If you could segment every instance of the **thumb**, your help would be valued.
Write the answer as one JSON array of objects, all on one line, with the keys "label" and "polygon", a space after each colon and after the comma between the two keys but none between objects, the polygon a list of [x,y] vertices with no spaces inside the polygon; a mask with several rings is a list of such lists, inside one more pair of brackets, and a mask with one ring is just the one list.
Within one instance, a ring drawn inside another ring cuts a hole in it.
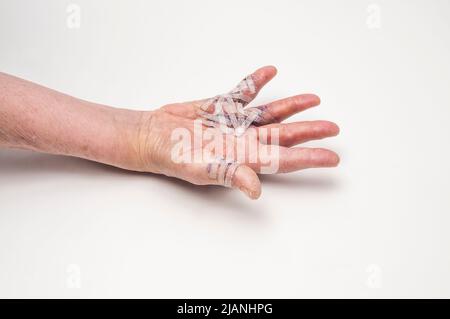
[{"label": "thumb", "polygon": [[241,190],[245,194],[251,199],[258,199],[261,194],[261,183],[257,174],[249,167],[245,165],[241,164],[237,169],[232,179],[232,187]]},{"label": "thumb", "polygon": [[251,199],[256,199],[260,197],[261,191],[261,184],[257,174],[249,167],[232,160],[217,159],[214,161],[209,163],[207,169],[209,178],[215,181],[216,184],[239,189]]},{"label": "thumb", "polygon": [[235,162],[215,159],[206,163],[182,165],[177,170],[178,173],[172,175],[198,185],[220,185],[233,188],[236,188],[240,190],[251,199],[256,199],[260,197],[261,191],[261,184],[257,174],[252,169],[246,165]]}]

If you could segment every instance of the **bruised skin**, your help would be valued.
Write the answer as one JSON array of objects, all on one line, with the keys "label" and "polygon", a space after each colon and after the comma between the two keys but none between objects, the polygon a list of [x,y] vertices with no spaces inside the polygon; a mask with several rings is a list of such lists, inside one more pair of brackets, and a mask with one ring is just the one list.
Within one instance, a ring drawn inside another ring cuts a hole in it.
[{"label": "bruised skin", "polygon": [[[83,101],[18,78],[0,73],[0,146],[30,149],[48,153],[75,156],[119,167],[124,169],[162,174],[182,179],[197,185],[222,185],[223,181],[212,178],[208,171],[209,159],[199,163],[175,163],[171,158],[172,143],[171,136],[174,130],[182,128],[194,135],[194,121],[199,119],[198,110],[207,100],[202,100],[166,105],[154,111],[135,111],[115,108]],[[326,121],[317,121],[280,123],[290,116],[319,104],[319,98],[311,94],[304,94],[276,101],[263,106],[256,106],[261,112],[259,120],[254,122],[250,129],[275,128],[279,129],[279,147],[279,165],[278,172],[290,172],[306,168],[321,167],[332,167],[338,165],[339,157],[333,151],[325,149],[302,148],[295,145],[303,142],[338,135],[339,129],[336,124]],[[261,195],[261,186],[257,173],[261,172],[261,163],[248,162],[247,157],[238,164],[231,179],[231,186],[244,192],[249,198],[256,199]],[[276,70],[272,65],[258,69],[251,76],[255,85],[255,92],[245,92],[244,104],[250,102],[267,82],[275,76]],[[200,143],[187,150],[192,155],[204,153],[205,143]],[[271,135],[266,141],[252,140],[260,148],[268,148],[271,141]],[[241,136],[235,136],[234,139],[247,139],[251,131],[247,131]],[[217,128],[217,135],[222,134],[224,139],[229,138]],[[244,110],[252,109],[248,105]],[[206,130],[212,128],[202,127]]]}]

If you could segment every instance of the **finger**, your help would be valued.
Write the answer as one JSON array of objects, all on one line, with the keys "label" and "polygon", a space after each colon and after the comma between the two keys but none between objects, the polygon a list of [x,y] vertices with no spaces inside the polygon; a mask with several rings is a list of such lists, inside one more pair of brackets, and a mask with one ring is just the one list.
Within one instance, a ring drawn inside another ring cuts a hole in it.
[{"label": "finger", "polygon": [[268,124],[273,123],[278,123],[297,113],[320,104],[320,99],[317,95],[311,94],[303,94],[279,100],[269,103],[270,104],[254,107],[262,112],[258,117],[260,118],[254,123],[259,126]]},{"label": "finger", "polygon": [[334,152],[330,150],[321,148],[304,148],[296,147],[290,148],[280,147],[280,154],[279,173],[284,173],[309,168],[334,167],[338,165],[340,160],[338,155]]},{"label": "finger", "polygon": [[257,128],[259,138],[263,135],[265,140],[259,140],[263,143],[272,144],[289,147],[312,140],[316,140],[339,135],[339,128],[335,123],[327,121],[302,121],[304,122],[280,123],[267,125]]},{"label": "finger", "polygon": [[334,167],[338,165],[340,160],[338,155],[331,150],[319,148],[304,148],[296,147],[290,148],[281,146],[260,144],[260,147],[257,161],[250,161],[246,164],[260,174],[264,174],[285,173],[309,168]]},{"label": "finger", "polygon": [[[228,93],[233,97],[234,102],[238,102],[245,106],[255,98],[259,92],[277,73],[277,69],[273,66],[266,66],[260,68],[246,77]],[[168,105],[164,107],[166,111],[191,118],[197,118],[198,114],[198,109],[210,113],[211,113],[215,110],[214,99],[208,98],[184,103]]]},{"label": "finger", "polygon": [[188,164],[180,169],[178,177],[198,185],[219,185],[238,189],[251,199],[258,199],[261,193],[261,183],[256,173],[249,167],[245,165],[237,163],[217,163],[216,161],[212,161],[207,163]]},{"label": "finger", "polygon": [[254,99],[262,88],[271,80],[272,80],[277,73],[277,69],[273,66],[266,66],[260,68],[242,80],[231,92],[240,91],[243,96],[245,97],[245,101],[244,105],[248,104],[248,103]]},{"label": "finger", "polygon": [[251,199],[256,199],[260,197],[261,193],[261,184],[259,178],[255,172],[249,167],[245,165],[240,165],[236,171],[233,179],[232,186],[239,189]]}]

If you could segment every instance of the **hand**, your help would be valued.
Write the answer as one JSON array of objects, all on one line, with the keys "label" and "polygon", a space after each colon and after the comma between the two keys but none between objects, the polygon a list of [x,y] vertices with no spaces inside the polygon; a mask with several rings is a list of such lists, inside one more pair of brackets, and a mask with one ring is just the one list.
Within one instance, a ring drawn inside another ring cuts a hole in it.
[{"label": "hand", "polygon": [[[225,133],[219,124],[224,122],[226,127],[230,126],[229,114],[225,110],[214,119],[225,119],[225,122],[212,120],[212,125],[200,125],[205,122],[211,124],[211,118],[205,118],[204,109],[211,115],[215,112],[211,107],[211,99],[166,105],[155,111],[143,112],[138,130],[138,142],[136,148],[139,170],[162,174],[182,179],[197,185],[220,185],[227,184],[244,192],[249,198],[256,199],[261,195],[261,185],[257,173],[267,173],[267,162],[276,161],[276,170],[269,173],[281,173],[316,167],[335,167],[339,162],[339,156],[329,149],[296,147],[293,146],[308,141],[334,136],[340,132],[336,124],[326,121],[308,121],[288,123],[280,123],[291,116],[319,104],[321,99],[311,94],[303,94],[275,101],[265,105],[244,109],[246,118],[256,110],[257,117],[249,127],[244,126],[242,134]],[[276,75],[276,69],[270,65],[257,70],[246,79],[251,80],[254,87],[242,86],[243,81],[231,92],[239,92],[239,96],[232,100],[240,106],[244,106],[255,98],[260,89]],[[223,151],[220,157],[208,146],[208,142],[195,136],[199,129],[201,133],[221,140],[223,145],[232,145],[231,150]],[[188,160],[182,162],[174,158],[174,148],[179,146],[180,141],[173,138],[187,135],[189,143],[175,155]],[[246,145],[243,156],[238,157],[236,150],[240,142]],[[266,154],[264,160],[255,155]],[[214,169],[220,173],[211,174]],[[225,170],[220,176],[221,167]]]},{"label": "hand", "polygon": [[266,105],[244,108],[251,102],[262,87],[276,75],[276,68],[268,66],[258,70],[244,79],[230,92],[209,99],[163,106],[159,110],[144,112],[115,108],[78,99],[0,72],[0,147],[22,148],[47,153],[80,157],[130,170],[145,171],[176,177],[198,185],[221,185],[238,188],[254,200],[260,196],[261,186],[257,174],[289,172],[306,168],[336,166],[340,159],[331,150],[293,147],[302,142],[336,135],[340,131],[334,123],[323,121],[280,123],[285,119],[296,113],[319,104],[319,97],[310,94],[300,95],[272,102]]}]

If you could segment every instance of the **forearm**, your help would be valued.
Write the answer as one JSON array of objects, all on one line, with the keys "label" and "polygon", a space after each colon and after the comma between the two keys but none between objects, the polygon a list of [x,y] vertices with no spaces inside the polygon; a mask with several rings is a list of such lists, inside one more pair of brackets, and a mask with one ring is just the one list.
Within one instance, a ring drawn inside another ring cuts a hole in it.
[{"label": "forearm", "polygon": [[8,147],[29,149],[42,152],[80,157],[112,165],[130,169],[138,166],[138,128],[141,120],[142,112],[113,108],[80,100],[58,92],[15,77],[0,73],[0,147]]}]

